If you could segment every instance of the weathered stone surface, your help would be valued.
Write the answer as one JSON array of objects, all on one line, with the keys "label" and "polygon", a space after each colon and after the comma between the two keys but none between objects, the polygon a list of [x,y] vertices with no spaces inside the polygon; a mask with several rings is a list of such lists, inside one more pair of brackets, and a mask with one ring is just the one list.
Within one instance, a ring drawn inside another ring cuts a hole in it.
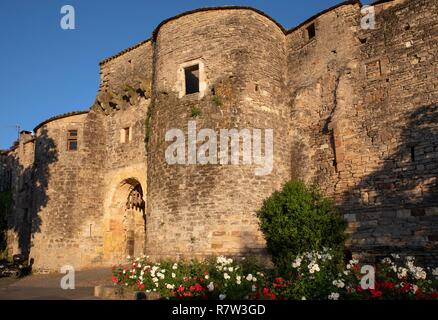
[{"label": "weathered stone surface", "polygon": [[[360,26],[360,4],[354,1],[338,6],[287,32],[265,15],[247,8],[219,8],[191,12],[166,21],[155,32],[152,38],[101,63],[101,84],[95,103],[88,112],[71,114],[46,121],[36,129],[35,137],[25,132],[16,147],[1,155],[0,188],[12,191],[15,204],[10,213],[9,247],[11,252],[29,251],[39,269],[56,269],[67,263],[79,268],[100,264],[107,265],[122,262],[126,254],[146,253],[154,258],[201,257],[213,254],[266,256],[265,240],[259,230],[256,212],[263,200],[290,178],[297,178],[318,185],[324,193],[334,198],[349,222],[349,247],[355,252],[376,256],[393,251],[418,252],[425,260],[436,261],[437,252],[438,164],[438,4],[432,0],[395,0],[376,4],[377,29],[362,30]],[[177,128],[186,132],[189,120],[196,120],[197,129],[274,129],[274,169],[269,176],[254,176],[255,165],[168,165],[164,159],[166,130]],[[199,65],[199,94],[184,95],[184,68],[195,63]],[[78,130],[78,151],[67,151],[67,130]],[[127,207],[132,192],[143,197],[139,208]],[[317,36],[310,39],[306,28],[314,22]]]}]

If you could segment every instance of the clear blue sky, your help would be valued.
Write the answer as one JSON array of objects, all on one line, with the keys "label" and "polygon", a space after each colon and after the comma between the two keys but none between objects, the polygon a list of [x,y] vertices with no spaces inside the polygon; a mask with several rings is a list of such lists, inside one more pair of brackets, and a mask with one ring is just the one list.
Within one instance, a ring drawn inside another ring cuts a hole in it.
[{"label": "clear blue sky", "polygon": [[[99,83],[99,61],[139,42],[150,37],[153,30],[162,20],[185,11],[207,6],[238,5],[252,6],[267,13],[287,28],[293,27],[314,14],[338,3],[343,0],[278,1],[258,0],[165,0],[157,1],[135,0],[79,0],[9,1],[1,0],[0,6],[0,149],[5,149],[11,146],[18,134],[13,125],[19,125],[22,130],[31,130],[40,122],[50,117],[71,111],[88,109],[94,101]],[[60,12],[61,7],[68,4],[74,6],[76,15],[76,30],[61,30],[60,21],[63,16]]]}]

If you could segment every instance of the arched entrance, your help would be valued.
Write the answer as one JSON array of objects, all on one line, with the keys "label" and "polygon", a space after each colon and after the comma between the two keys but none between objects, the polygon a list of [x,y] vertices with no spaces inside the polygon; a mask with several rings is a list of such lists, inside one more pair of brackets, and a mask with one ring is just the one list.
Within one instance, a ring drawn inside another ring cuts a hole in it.
[{"label": "arched entrance", "polygon": [[129,255],[133,257],[141,256],[145,252],[146,230],[146,224],[145,205],[143,189],[138,180],[131,178],[123,181],[116,189],[113,196],[110,208],[105,251],[105,260],[112,263],[122,263],[126,262],[126,257]]}]

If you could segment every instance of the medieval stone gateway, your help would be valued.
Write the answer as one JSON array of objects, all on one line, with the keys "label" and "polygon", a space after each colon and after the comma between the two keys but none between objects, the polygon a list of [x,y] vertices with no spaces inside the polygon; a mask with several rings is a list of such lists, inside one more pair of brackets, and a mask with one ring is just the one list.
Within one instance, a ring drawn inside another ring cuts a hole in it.
[{"label": "medieval stone gateway", "polygon": [[[264,199],[290,179],[299,178],[318,185],[324,193],[334,198],[349,222],[349,246],[353,252],[375,256],[394,252],[413,253],[426,261],[436,264],[438,247],[438,3],[434,0],[394,0],[375,3],[377,28],[364,30],[360,27],[361,5],[360,1],[346,1],[311,18],[289,31],[262,12],[248,7],[226,7],[208,8],[187,12],[162,22],[148,39],[100,63],[101,83],[95,102],[88,110],[54,117],[38,125],[33,133],[23,131],[17,145],[0,155],[0,192],[11,192],[13,201],[8,217],[8,245],[10,253],[25,252],[35,259],[35,268],[53,270],[67,264],[80,268],[111,265],[119,262],[127,255],[144,253],[154,258],[201,257],[213,254],[266,256],[265,243],[255,213]],[[189,121],[196,121],[197,127],[215,130],[253,128],[273,131],[273,169],[269,175],[255,176],[256,165],[168,165],[165,158],[167,130],[177,128],[186,133]]]}]

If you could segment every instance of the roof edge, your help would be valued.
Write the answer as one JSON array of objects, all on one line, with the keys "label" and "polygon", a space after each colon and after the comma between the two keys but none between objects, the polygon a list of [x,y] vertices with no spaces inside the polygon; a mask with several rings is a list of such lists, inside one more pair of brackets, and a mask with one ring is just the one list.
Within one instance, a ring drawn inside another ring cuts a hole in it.
[{"label": "roof edge", "polygon": [[[257,13],[265,17],[270,20],[279,27],[282,32],[286,35],[289,34],[307,24],[311,21],[326,13],[336,9],[341,6],[353,4],[358,4],[362,5],[361,0],[347,0],[329,8],[322,11],[314,15],[307,19],[303,22],[296,26],[288,30],[281,24],[276,20],[264,12],[260,10],[253,7],[247,6],[221,6],[205,7],[187,11],[181,13],[177,15],[171,17],[164,20],[156,27],[152,33],[152,37],[142,41],[117,53],[111,56],[100,61],[99,64],[101,66],[112,60],[145,44],[149,42],[155,42],[159,32],[160,28],[169,22],[188,15],[200,12],[210,11],[229,10],[249,10]],[[377,0],[378,2],[381,1],[389,2],[394,0]]]},{"label": "roof edge", "polygon": [[66,113],[52,117],[42,122],[38,125],[35,127],[33,131],[36,133],[38,129],[39,129],[46,124],[51,122],[53,121],[78,115],[87,114],[91,111],[89,110],[85,110],[87,111],[75,111]]},{"label": "roof edge", "polygon": [[[328,8],[310,17],[298,25],[290,29],[285,34],[289,34],[297,30],[319,17],[323,15],[340,7],[347,5],[351,5],[358,4],[362,6],[362,4],[360,0],[348,0]],[[385,0],[388,1],[394,1],[392,0]]]},{"label": "roof edge", "polygon": [[149,38],[147,39],[142,41],[136,44],[121,51],[99,62],[100,67],[101,66],[110,61],[120,56],[137,48],[151,41],[152,39],[153,38]]},{"label": "roof edge", "polygon": [[285,33],[287,31],[282,24],[281,24],[273,18],[264,12],[260,10],[253,7],[247,6],[235,6],[230,5],[226,6],[221,6],[205,7],[187,11],[181,13],[172,17],[166,19],[161,22],[154,30],[152,34],[152,41],[155,42],[159,32],[160,28],[169,22],[180,18],[189,15],[200,12],[212,11],[231,10],[249,10],[257,13],[272,21],[275,24]]}]

